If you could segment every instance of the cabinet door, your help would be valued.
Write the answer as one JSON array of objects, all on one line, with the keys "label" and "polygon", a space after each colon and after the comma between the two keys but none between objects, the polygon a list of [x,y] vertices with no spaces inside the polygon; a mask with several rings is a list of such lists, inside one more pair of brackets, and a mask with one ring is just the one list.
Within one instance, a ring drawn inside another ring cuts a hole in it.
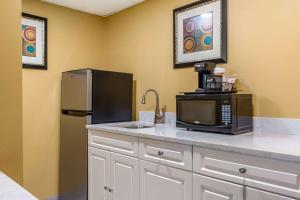
[{"label": "cabinet door", "polygon": [[192,173],[186,171],[173,168],[145,161],[140,160],[140,200],[192,200]]},{"label": "cabinet door", "polygon": [[291,198],[290,198],[274,194],[266,192],[263,191],[250,188],[246,188],[246,200],[296,200]]},{"label": "cabinet door", "polygon": [[106,200],[108,197],[108,191],[104,188],[110,186],[110,152],[102,150],[89,147],[88,152],[88,186],[88,192],[89,200]]},{"label": "cabinet door", "polygon": [[[244,186],[239,185],[228,182],[199,175],[195,174],[193,176],[193,200],[244,200]],[[250,199],[253,200],[258,200],[256,199]]]},{"label": "cabinet door", "polygon": [[114,153],[111,153],[111,188],[112,190],[110,195],[113,197],[112,200],[139,200],[139,172],[138,163],[139,165],[138,159]]}]

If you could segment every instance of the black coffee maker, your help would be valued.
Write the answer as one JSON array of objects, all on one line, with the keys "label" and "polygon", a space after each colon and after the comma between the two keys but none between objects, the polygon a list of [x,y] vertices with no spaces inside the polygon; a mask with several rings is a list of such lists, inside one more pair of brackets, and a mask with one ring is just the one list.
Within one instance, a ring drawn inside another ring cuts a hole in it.
[{"label": "black coffee maker", "polygon": [[195,64],[195,72],[199,73],[198,74],[198,87],[195,92],[198,93],[204,92],[206,91],[208,78],[212,76],[214,72],[216,65],[215,63],[198,63],[200,64]]}]

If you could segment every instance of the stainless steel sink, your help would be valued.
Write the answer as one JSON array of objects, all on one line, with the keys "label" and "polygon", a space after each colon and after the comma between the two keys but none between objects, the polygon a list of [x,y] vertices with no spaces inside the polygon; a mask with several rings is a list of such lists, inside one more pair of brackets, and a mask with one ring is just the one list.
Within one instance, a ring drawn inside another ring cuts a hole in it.
[{"label": "stainless steel sink", "polygon": [[135,123],[129,123],[125,124],[120,124],[116,126],[129,129],[140,129],[151,128],[155,126],[153,125],[147,124]]},{"label": "stainless steel sink", "polygon": [[155,126],[145,125],[129,125],[127,126],[122,126],[123,128],[134,129],[138,129],[151,128]]}]

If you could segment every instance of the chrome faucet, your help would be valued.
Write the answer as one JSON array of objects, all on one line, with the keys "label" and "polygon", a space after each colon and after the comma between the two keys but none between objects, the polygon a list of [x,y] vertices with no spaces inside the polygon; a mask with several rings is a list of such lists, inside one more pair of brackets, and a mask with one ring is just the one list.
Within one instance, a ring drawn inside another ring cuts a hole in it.
[{"label": "chrome faucet", "polygon": [[146,96],[149,92],[153,92],[156,96],[156,105],[155,114],[154,123],[157,124],[164,124],[165,122],[165,115],[166,109],[164,106],[162,109],[162,114],[160,113],[159,100],[159,95],[157,91],[153,89],[148,89],[143,95],[141,104],[146,104]]}]

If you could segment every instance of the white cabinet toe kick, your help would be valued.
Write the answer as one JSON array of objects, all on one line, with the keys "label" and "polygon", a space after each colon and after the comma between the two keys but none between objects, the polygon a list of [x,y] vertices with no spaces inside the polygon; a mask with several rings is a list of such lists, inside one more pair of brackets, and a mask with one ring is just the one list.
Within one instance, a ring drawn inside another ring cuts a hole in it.
[{"label": "white cabinet toe kick", "polygon": [[89,156],[88,160],[89,182],[89,200],[295,200],[300,199],[300,163],[296,163],[229,152],[170,142],[142,138],[120,134],[93,130],[89,130]]}]

